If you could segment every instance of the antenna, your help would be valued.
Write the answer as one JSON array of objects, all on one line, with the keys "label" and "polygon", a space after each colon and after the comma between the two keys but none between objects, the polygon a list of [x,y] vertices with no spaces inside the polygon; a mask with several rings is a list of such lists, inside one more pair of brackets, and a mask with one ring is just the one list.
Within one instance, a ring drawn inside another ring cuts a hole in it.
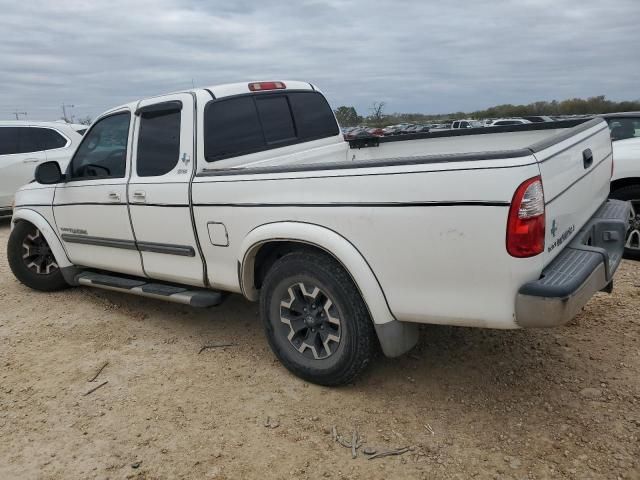
[{"label": "antenna", "polygon": [[71,104],[66,104],[63,102],[62,106],[63,116],[63,120],[68,123],[71,123],[73,119],[73,115],[72,114],[71,119],[67,117],[66,107],[67,108],[75,108],[75,106]]}]

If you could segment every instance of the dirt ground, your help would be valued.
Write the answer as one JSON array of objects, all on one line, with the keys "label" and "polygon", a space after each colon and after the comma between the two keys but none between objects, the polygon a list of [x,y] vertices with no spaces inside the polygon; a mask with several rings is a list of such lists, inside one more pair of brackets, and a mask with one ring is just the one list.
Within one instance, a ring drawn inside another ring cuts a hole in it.
[{"label": "dirt ground", "polygon": [[[423,329],[421,341],[414,351],[399,359],[379,359],[354,385],[331,389],[308,384],[291,375],[276,361],[263,336],[256,306],[235,295],[217,309],[203,310],[104,291],[77,288],[54,294],[35,293],[18,283],[9,271],[4,252],[10,224],[4,220],[0,225],[0,426],[0,479],[141,478],[145,479],[202,478],[228,479],[281,478],[415,479],[484,478],[517,479],[565,478],[640,479],[640,263],[623,263],[612,295],[598,294],[577,319],[566,327],[548,330],[502,331],[428,326]],[[349,442],[356,428],[363,442],[357,458],[333,439],[332,426]],[[366,447],[380,451],[411,446],[404,455],[369,459],[361,451]],[[233,343],[230,347],[198,351],[209,343]],[[108,361],[94,382],[87,381]]]}]

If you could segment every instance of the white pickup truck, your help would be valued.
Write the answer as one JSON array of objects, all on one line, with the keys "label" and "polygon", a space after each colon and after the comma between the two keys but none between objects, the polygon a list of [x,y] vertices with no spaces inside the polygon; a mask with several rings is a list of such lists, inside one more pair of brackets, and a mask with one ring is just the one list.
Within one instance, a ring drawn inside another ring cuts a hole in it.
[{"label": "white pickup truck", "polygon": [[507,329],[561,325],[571,319],[595,292],[610,288],[622,255],[629,208],[627,202],[608,200],[613,155],[607,125],[603,120],[456,130],[345,143],[330,107],[318,89],[309,83],[290,81],[220,85],[140,100],[108,111],[93,122],[64,173],[54,161],[38,166],[35,181],[18,191],[7,256],[15,276],[29,287],[46,291],[78,284],[204,307],[218,305],[229,291],[259,302],[267,338],[278,359],[295,374],[318,384],[335,385],[349,382],[369,364],[379,346],[387,356],[400,356],[418,342],[418,325],[425,323]]}]

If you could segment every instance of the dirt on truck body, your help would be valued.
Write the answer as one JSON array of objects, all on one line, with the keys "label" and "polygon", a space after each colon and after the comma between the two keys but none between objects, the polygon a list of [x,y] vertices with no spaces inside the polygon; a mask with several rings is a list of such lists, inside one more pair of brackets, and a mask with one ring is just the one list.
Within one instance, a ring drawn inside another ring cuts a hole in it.
[{"label": "dirt on truck body", "polygon": [[[511,331],[424,326],[418,346],[409,354],[397,359],[380,358],[355,384],[340,388],[318,387],[294,377],[276,360],[265,341],[255,305],[237,295],[218,308],[203,310],[110,292],[78,288],[51,294],[38,293],[21,285],[11,274],[4,255],[0,259],[0,479],[130,478],[167,479],[177,478],[428,479],[502,478],[507,479],[571,478],[640,479],[640,264],[624,261],[617,276],[613,295],[597,294],[571,324],[555,329]],[[10,223],[0,223],[0,243],[6,244]],[[373,452],[397,454],[375,457]]]}]

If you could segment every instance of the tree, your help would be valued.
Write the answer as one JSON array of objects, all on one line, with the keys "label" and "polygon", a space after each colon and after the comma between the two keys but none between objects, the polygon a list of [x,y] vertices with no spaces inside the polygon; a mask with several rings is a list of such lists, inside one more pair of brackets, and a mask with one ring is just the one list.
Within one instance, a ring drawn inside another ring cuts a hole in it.
[{"label": "tree", "polygon": [[80,118],[76,121],[80,124],[87,125],[91,125],[92,121],[91,117],[90,116],[86,116],[81,118]]},{"label": "tree", "polygon": [[357,113],[356,109],[352,106],[349,107],[345,106],[341,106],[335,110],[335,114],[339,124],[342,126],[355,126],[362,122],[362,118]]},{"label": "tree", "polygon": [[373,103],[369,110],[370,110],[371,114],[368,119],[372,125],[377,126],[382,126],[382,123],[384,123],[384,112],[385,102],[373,102]]}]

